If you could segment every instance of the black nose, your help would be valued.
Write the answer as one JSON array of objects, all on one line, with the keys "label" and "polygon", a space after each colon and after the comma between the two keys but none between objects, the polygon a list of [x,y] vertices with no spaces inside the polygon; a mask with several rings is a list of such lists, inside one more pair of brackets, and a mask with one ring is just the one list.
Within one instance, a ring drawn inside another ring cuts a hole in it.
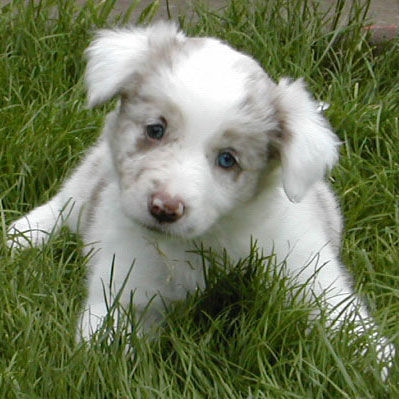
[{"label": "black nose", "polygon": [[148,207],[151,214],[160,223],[172,223],[176,221],[182,217],[184,213],[185,207],[183,201],[177,197],[172,197],[166,193],[161,192],[153,194],[150,200]]}]

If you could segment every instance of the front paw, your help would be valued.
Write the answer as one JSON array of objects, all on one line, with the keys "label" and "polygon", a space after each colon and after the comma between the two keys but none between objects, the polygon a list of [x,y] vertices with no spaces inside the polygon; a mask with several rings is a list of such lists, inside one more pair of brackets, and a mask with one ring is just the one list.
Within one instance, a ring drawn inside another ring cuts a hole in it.
[{"label": "front paw", "polygon": [[96,333],[100,329],[107,317],[107,308],[105,303],[98,303],[100,304],[88,305],[81,315],[80,320],[78,325],[78,329],[76,337],[76,342],[89,342]]},{"label": "front paw", "polygon": [[42,245],[48,241],[51,233],[46,230],[47,225],[43,226],[42,221],[35,221],[35,219],[28,216],[23,217],[19,219],[11,225],[7,231],[7,247],[15,250],[19,250],[27,248],[38,247]]},{"label": "front paw", "polygon": [[49,235],[47,231],[40,229],[39,224],[33,222],[26,216],[19,219],[11,225],[7,232],[7,246],[13,250],[18,249],[22,249],[39,246],[48,241]]},{"label": "front paw", "polygon": [[389,375],[391,369],[394,363],[395,353],[396,355],[396,348],[387,338],[383,337],[379,338],[376,344],[376,352],[378,361],[381,365],[380,376],[381,374],[381,379],[385,382]]},{"label": "front paw", "polygon": [[374,332],[370,332],[371,340],[367,345],[362,347],[359,351],[359,355],[363,356],[368,352],[372,350],[375,354],[379,365],[380,376],[382,381],[384,382],[389,378],[390,371],[393,366],[396,353],[396,349],[389,339],[385,337],[380,335],[377,331],[372,331]]},{"label": "front paw", "polygon": [[61,226],[62,222],[62,213],[56,209],[59,207],[54,206],[53,200],[41,206],[36,208],[26,215],[22,217],[13,223],[8,230],[7,234],[8,236],[7,246],[14,249],[21,249],[40,246],[47,242],[52,234],[57,232]]}]

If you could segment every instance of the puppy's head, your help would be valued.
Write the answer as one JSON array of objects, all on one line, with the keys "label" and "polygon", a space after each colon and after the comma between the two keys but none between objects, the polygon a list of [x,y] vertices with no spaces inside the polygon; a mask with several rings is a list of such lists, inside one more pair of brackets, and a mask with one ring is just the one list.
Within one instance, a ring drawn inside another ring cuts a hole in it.
[{"label": "puppy's head", "polygon": [[301,81],[291,82],[285,79],[276,85],[253,59],[212,38],[188,38],[172,24],[160,23],[146,28],[101,31],[88,49],[88,65],[86,75],[89,107],[98,105],[115,96],[120,96],[120,105],[110,118],[106,131],[120,185],[122,207],[127,215],[148,228],[185,237],[196,237],[210,229],[216,221],[238,207],[242,207],[259,193],[261,181],[276,157],[281,167],[281,184],[288,198],[294,202],[300,201],[312,185],[323,177],[327,169],[331,168],[337,159],[337,140]]}]

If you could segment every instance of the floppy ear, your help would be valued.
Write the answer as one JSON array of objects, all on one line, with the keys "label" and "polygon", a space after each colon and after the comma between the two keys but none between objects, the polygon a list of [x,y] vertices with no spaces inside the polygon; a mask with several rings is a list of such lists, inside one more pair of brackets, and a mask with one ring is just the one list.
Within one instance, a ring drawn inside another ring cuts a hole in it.
[{"label": "floppy ear", "polygon": [[339,140],[320,111],[319,104],[313,100],[308,92],[302,79],[293,82],[288,79],[282,79],[277,86],[278,92],[276,102],[278,117],[280,121],[282,132],[281,142],[279,143],[282,167],[283,185],[287,197],[293,202],[299,202],[314,183],[323,179],[325,173],[333,167],[338,158]]},{"label": "floppy ear", "polygon": [[101,104],[120,93],[124,86],[133,76],[135,72],[139,72],[145,69],[145,61],[151,47],[159,47],[173,40],[184,40],[184,35],[177,28],[175,24],[166,22],[160,22],[145,28],[118,29],[112,30],[102,30],[98,32],[95,38],[86,51],[86,55],[88,60],[85,77],[86,83],[88,90],[88,107],[91,108]]}]

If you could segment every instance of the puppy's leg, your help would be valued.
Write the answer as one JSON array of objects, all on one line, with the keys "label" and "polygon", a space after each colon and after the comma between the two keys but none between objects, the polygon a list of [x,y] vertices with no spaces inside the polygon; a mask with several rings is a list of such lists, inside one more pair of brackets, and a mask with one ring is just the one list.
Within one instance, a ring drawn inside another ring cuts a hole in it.
[{"label": "puppy's leg", "polygon": [[47,242],[51,234],[59,231],[64,221],[65,216],[72,212],[73,207],[72,202],[63,204],[63,197],[60,193],[45,204],[36,208],[29,213],[12,224],[8,231],[9,240],[7,241],[7,245],[12,248],[25,248],[31,246],[38,246]]},{"label": "puppy's leg", "polygon": [[135,320],[131,327],[135,329],[141,334],[151,331],[158,326],[164,317],[164,310],[165,304],[156,289],[152,287],[144,287],[135,285],[130,276],[134,266],[128,267],[128,263],[120,262],[115,263],[115,267],[109,263],[110,257],[103,253],[99,256],[94,255],[95,262],[90,267],[92,272],[89,276],[88,296],[79,321],[77,337],[77,341],[83,340],[88,341],[102,326],[106,319],[108,328],[110,323],[115,327],[118,325],[120,316],[124,316],[126,311],[128,311],[133,304]]},{"label": "puppy's leg", "polygon": [[84,208],[90,197],[94,188],[103,177],[108,163],[108,152],[104,143],[100,141],[77,168],[61,189],[59,193],[46,203],[34,209],[29,213],[13,223],[8,230],[9,239],[7,245],[12,248],[24,248],[32,246],[38,246],[47,242],[51,234],[55,234],[59,231],[63,224],[67,224],[73,232],[77,232]]},{"label": "puppy's leg", "polygon": [[[112,209],[116,212],[109,216],[107,228],[101,230],[102,218],[94,220],[87,234],[87,241],[94,243],[84,249],[90,253],[88,279],[88,290],[87,297],[79,323],[77,339],[88,340],[101,326],[106,319],[110,323],[118,324],[120,314],[124,314],[126,310],[134,309],[134,328],[140,332],[144,333],[157,327],[164,318],[165,307],[172,301],[185,298],[186,290],[169,279],[170,271],[163,258],[159,258],[158,249],[149,241],[145,231],[125,220],[125,216]],[[111,187],[104,195],[111,195],[115,198],[118,194]],[[96,216],[104,215],[103,209],[99,208]]]},{"label": "puppy's leg", "polygon": [[[321,255],[318,259],[317,266],[310,267],[308,266],[303,275],[299,274],[299,279],[304,282],[311,281],[311,288],[314,295],[325,300],[329,319],[333,328],[338,327],[347,320],[355,323],[354,334],[366,334],[370,335],[375,346],[378,361],[382,364],[381,371],[381,378],[385,381],[392,366],[396,350],[393,344],[385,337],[379,334],[377,325],[373,319],[369,314],[365,305],[360,298],[354,295],[351,285],[351,279],[339,261],[330,254],[327,258]],[[367,348],[360,352],[365,353]],[[314,272],[313,277],[309,274]],[[331,255],[331,260],[327,260]]]},{"label": "puppy's leg", "polygon": [[[159,296],[154,295],[152,299],[145,298],[141,301],[134,297],[140,295],[138,291],[121,294],[116,304],[112,298],[105,298],[104,286],[96,281],[93,285],[90,293],[80,318],[76,340],[79,341],[89,341],[92,337],[102,326],[107,317],[111,316],[113,326],[117,327],[120,316],[128,309],[130,300],[134,300],[134,314],[135,318],[134,323],[130,326],[131,330],[135,329],[139,335],[149,333],[153,333],[160,324],[164,318],[164,313],[162,309],[164,306]],[[98,294],[103,291],[102,299]]]}]

